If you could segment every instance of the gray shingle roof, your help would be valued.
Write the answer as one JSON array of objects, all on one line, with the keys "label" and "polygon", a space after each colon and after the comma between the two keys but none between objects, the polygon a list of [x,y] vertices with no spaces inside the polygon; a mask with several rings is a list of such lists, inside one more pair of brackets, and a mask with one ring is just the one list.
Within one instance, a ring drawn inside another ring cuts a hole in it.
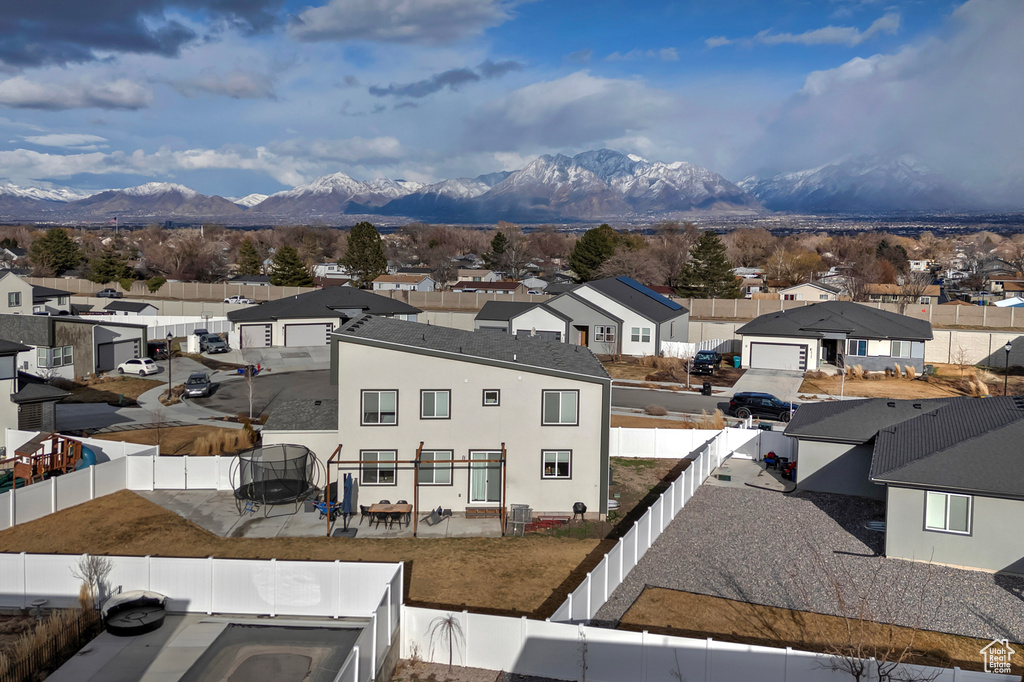
[{"label": "gray shingle roof", "polygon": [[736,330],[738,335],[820,338],[826,333],[846,333],[847,338],[929,340],[933,338],[931,326],[929,322],[851,302],[839,301],[829,301],[760,316]]},{"label": "gray shingle roof", "polygon": [[35,383],[29,383],[11,397],[11,401],[18,404],[37,402],[42,402],[57,401],[71,395],[71,393],[47,384]]},{"label": "gray shingle roof", "polygon": [[138,313],[150,307],[156,308],[151,304],[142,302],[122,301],[112,301],[104,307],[104,310],[131,312]]},{"label": "gray shingle roof", "polygon": [[798,407],[785,431],[786,435],[834,441],[865,443],[872,439],[879,430],[941,407],[947,402],[943,399],[911,401],[875,398],[871,399],[804,403]]},{"label": "gray shingle roof", "polygon": [[509,363],[527,370],[532,367],[538,370],[581,375],[608,380],[608,373],[589,349],[573,345],[534,338],[522,338],[485,331],[468,331],[387,318],[364,316],[349,323],[334,333],[341,342],[350,339],[361,339],[403,346],[410,352],[455,354],[497,363]]},{"label": "gray shingle roof", "polygon": [[30,347],[16,342],[0,339],[0,355],[9,355],[30,350]]},{"label": "gray shingle roof", "polygon": [[592,281],[580,286],[588,286],[600,292],[645,317],[657,323],[672,319],[688,312],[686,308],[679,304],[627,277],[618,277]]},{"label": "gray shingle roof", "polygon": [[290,399],[275,402],[273,408],[264,426],[264,430],[277,431],[336,431],[338,427],[338,399]]},{"label": "gray shingle roof", "polygon": [[1020,448],[1024,439],[1024,396],[977,399],[963,397],[949,399],[937,409],[880,429],[876,438],[870,476],[874,481],[881,482],[1019,497],[1024,498],[1024,451]]},{"label": "gray shingle roof", "polygon": [[67,291],[52,288],[39,285],[32,285],[33,303],[40,303],[55,298],[72,295]]},{"label": "gray shingle roof", "polygon": [[538,305],[539,304],[528,302],[502,301],[493,301],[486,301],[479,312],[475,317],[476,320],[493,321],[507,321],[516,315]]},{"label": "gray shingle roof", "polygon": [[329,287],[323,289],[277,300],[228,313],[227,317],[233,322],[269,321],[274,319],[319,318],[347,318],[353,316],[343,311],[354,311],[360,314],[365,313],[374,315],[417,314],[423,311],[400,300],[378,295],[368,291],[349,287]]},{"label": "gray shingle roof", "polygon": [[0,319],[0,339],[35,346],[52,346],[53,334],[52,318],[48,316],[1,314]]}]

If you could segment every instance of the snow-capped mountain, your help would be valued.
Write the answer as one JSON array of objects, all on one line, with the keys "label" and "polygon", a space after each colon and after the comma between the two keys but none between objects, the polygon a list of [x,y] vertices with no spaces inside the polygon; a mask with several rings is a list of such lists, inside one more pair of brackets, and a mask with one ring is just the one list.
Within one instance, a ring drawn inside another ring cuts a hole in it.
[{"label": "snow-capped mountain", "polygon": [[979,205],[973,196],[963,187],[931,171],[925,166],[908,157],[886,160],[871,156],[862,156],[839,161],[816,168],[764,178],[751,176],[737,184],[759,199],[771,210],[802,212],[851,212],[929,211],[970,208]]},{"label": "snow-capped mountain", "polygon": [[250,208],[258,204],[267,199],[269,195],[254,193],[250,194],[240,198],[235,198],[229,197],[228,200],[236,204],[245,208]]},{"label": "snow-capped mountain", "polygon": [[161,217],[166,216],[197,217],[202,216],[229,216],[240,213],[245,209],[219,196],[206,196],[180,184],[152,182],[135,187],[105,191],[67,205],[67,210],[82,217],[117,216]]},{"label": "snow-capped mountain", "polygon": [[502,181],[510,175],[509,170],[479,176],[475,178],[462,178],[447,180],[423,186],[414,192],[394,200],[382,207],[379,212],[391,215],[405,215],[450,221],[458,221],[471,219],[473,210],[468,202],[490,190],[494,185]]},{"label": "snow-capped mountain", "polygon": [[367,182],[358,181],[344,173],[339,172],[318,178],[311,183],[273,194],[253,208],[257,211],[281,215],[286,214],[304,215],[315,214],[340,214],[350,212],[366,212],[370,209],[382,206],[393,200],[409,194],[421,188],[422,184],[399,180],[379,179]]},{"label": "snow-capped mountain", "polygon": [[53,185],[45,187],[22,187],[12,183],[0,184],[0,196],[15,197],[38,201],[45,201],[65,203],[86,198],[96,192],[83,191],[70,188]]}]

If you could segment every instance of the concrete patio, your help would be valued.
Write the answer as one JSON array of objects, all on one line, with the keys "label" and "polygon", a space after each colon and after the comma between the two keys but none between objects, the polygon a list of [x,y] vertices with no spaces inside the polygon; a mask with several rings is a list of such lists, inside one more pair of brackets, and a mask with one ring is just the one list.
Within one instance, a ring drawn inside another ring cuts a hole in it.
[{"label": "concrete patio", "polygon": [[[270,538],[275,537],[315,537],[328,535],[328,522],[305,502],[296,509],[294,503],[261,508],[252,513],[239,513],[233,492],[208,490],[160,490],[137,493],[145,498],[222,537]],[[467,519],[461,514],[456,514],[431,527],[423,521],[429,514],[429,510],[419,512],[418,538],[466,537],[500,537],[500,522],[496,519]],[[380,538],[405,538],[414,536],[412,524],[395,525],[391,528],[362,520],[358,513],[350,518],[348,531],[342,536],[344,525],[340,518],[329,526],[330,534],[336,537]]]}]

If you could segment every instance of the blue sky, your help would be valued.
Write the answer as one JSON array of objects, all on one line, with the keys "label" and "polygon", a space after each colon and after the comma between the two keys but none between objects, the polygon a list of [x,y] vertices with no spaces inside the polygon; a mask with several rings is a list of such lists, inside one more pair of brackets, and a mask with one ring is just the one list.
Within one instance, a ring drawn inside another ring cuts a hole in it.
[{"label": "blue sky", "polygon": [[271,193],[340,170],[362,180],[383,177],[430,181],[521,167],[537,155],[608,147],[662,161],[690,161],[738,180],[748,175],[798,171],[857,154],[908,158],[978,187],[1021,185],[1021,125],[1024,4],[1015,0],[930,1],[818,0],[696,0],[689,2],[594,0],[89,0],[41,0],[0,5],[0,179],[26,185],[49,183],[89,189],[129,186],[151,181],[176,181],[208,194]]}]

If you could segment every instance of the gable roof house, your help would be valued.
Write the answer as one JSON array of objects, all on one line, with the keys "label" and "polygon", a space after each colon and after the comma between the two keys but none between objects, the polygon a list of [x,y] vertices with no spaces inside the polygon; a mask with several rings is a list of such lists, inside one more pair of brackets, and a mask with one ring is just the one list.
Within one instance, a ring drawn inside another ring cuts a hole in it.
[{"label": "gable roof house", "polygon": [[561,343],[480,331],[467,331],[363,315],[349,322],[332,335],[332,375],[338,386],[337,419],[332,428],[317,432],[309,426],[326,424],[307,406],[308,417],[295,420],[303,433],[288,429],[288,423],[264,431],[264,442],[299,443],[311,448],[324,462],[340,446],[341,473],[354,473],[359,485],[358,504],[371,504],[380,498],[418,500],[419,509],[448,508],[459,514],[468,509],[499,514],[511,504],[528,504],[536,513],[570,513],[575,502],[584,502],[593,516],[607,513],[610,378],[591,351]]},{"label": "gable roof house", "polygon": [[233,325],[228,342],[232,347],[244,349],[277,346],[327,346],[331,331],[352,319],[367,314],[415,321],[421,310],[402,301],[352,287],[329,287],[323,289],[292,296],[230,312],[226,315]]},{"label": "gable roof house", "polygon": [[847,366],[860,365],[863,369],[875,371],[891,367],[896,363],[923,371],[925,343],[933,338],[931,326],[929,322],[847,301],[830,301],[759,316],[736,330],[742,341],[743,366],[747,368],[807,371],[843,363]]},{"label": "gable roof house", "polygon": [[1024,506],[1024,455],[1019,447],[1024,438],[1024,396],[981,399],[961,397],[915,401],[875,399],[801,405],[785,433],[797,440],[797,486],[802,489],[885,498],[886,502],[886,556],[1024,575]]},{"label": "gable roof house", "polygon": [[798,284],[787,288],[781,289],[778,293],[780,300],[798,300],[818,302],[823,301],[837,301],[842,291],[839,287],[819,282],[813,281]]},{"label": "gable roof house", "polygon": [[509,295],[522,294],[526,294],[526,288],[522,283],[513,281],[462,281],[455,284],[452,289],[453,292],[493,294]]},{"label": "gable roof house", "polygon": [[129,316],[152,315],[158,314],[158,308],[154,305],[149,303],[132,301],[115,300],[108,303],[103,309],[106,313],[116,316]]},{"label": "gable roof house", "polygon": [[35,314],[66,315],[70,314],[70,292],[37,285],[33,285],[9,270],[0,270],[0,314],[21,314],[26,315]]},{"label": "gable roof house", "polygon": [[937,303],[941,293],[941,287],[937,284],[926,285],[915,297],[908,296],[905,289],[897,284],[883,284],[873,283],[865,285],[864,289],[869,301],[874,302],[899,303],[904,302],[923,305]]},{"label": "gable roof house", "polygon": [[435,281],[429,274],[386,274],[378,277],[372,282],[372,287],[373,291],[388,290],[414,291],[431,292],[435,290]]}]

